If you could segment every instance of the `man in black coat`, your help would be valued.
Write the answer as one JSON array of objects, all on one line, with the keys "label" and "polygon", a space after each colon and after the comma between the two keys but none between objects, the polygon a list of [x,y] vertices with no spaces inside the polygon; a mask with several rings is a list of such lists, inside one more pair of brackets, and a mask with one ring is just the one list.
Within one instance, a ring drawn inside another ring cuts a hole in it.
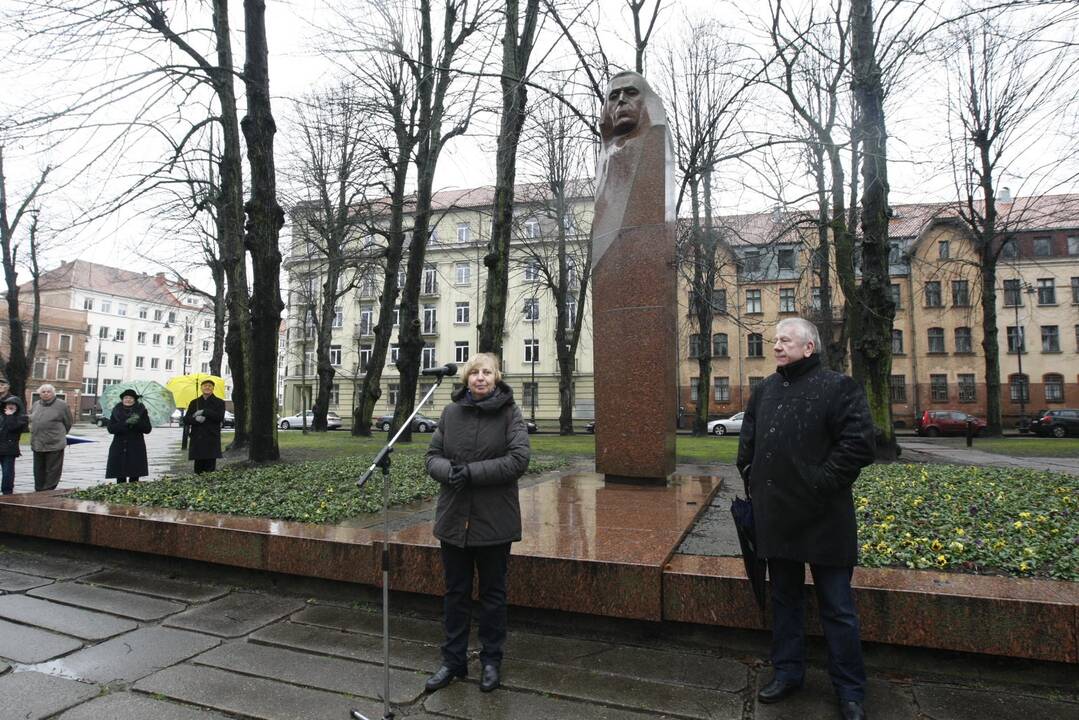
[{"label": "man in black coat", "polygon": [[773,623],[772,662],[775,676],[757,695],[762,704],[780,701],[802,687],[805,666],[804,565],[811,566],[829,657],[828,668],[844,720],[862,720],[866,679],[860,644],[858,620],[849,582],[857,559],[857,529],[851,488],[860,471],[874,460],[873,426],[863,390],[851,377],[822,368],[816,351],[821,342],[815,325],[801,318],[790,318],[778,323],[774,348],[777,370],[754,390],[743,418],[737,462],[753,504],[759,556],[767,559],[771,588]]},{"label": "man in black coat", "polygon": [[221,446],[221,426],[225,412],[225,402],[214,395],[215,382],[205,379],[200,386],[202,394],[190,402],[183,420],[186,425],[190,426],[189,459],[194,461],[194,470],[196,474],[215,471],[216,467],[216,459],[222,457]]}]

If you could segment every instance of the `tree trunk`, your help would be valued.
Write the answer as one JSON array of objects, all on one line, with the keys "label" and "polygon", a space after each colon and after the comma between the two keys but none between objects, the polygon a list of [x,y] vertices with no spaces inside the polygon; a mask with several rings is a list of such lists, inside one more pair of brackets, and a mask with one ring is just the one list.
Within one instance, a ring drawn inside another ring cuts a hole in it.
[{"label": "tree trunk", "polygon": [[[984,216],[980,228],[975,228],[979,258],[981,262],[982,347],[984,352],[987,426],[985,430],[987,435],[999,436],[1003,432],[1000,371],[1000,352],[998,334],[996,299],[997,265],[997,251],[996,242],[998,211],[996,204],[996,191],[993,180],[993,165],[990,143],[987,135],[978,135],[974,139],[979,156],[980,170],[980,188],[984,205]],[[970,218],[978,217],[971,202]]]},{"label": "tree trunk", "polygon": [[250,439],[249,458],[257,463],[279,459],[275,405],[278,343],[282,304],[279,283],[281,257],[278,245],[278,234],[284,222],[284,214],[277,201],[273,145],[276,128],[271,109],[268,72],[268,52],[265,28],[265,0],[245,0],[246,59],[244,73],[247,101],[247,113],[241,125],[247,143],[251,182],[251,196],[245,207],[248,220],[244,244],[251,255],[254,280],[251,308],[251,334]]},{"label": "tree trunk", "polygon": [[886,133],[881,72],[875,56],[874,17],[871,0],[853,0],[850,10],[853,78],[852,85],[857,106],[855,133],[863,148],[862,173],[863,189],[861,206],[862,244],[862,278],[856,303],[850,303],[853,376],[863,384],[876,431],[877,455],[879,459],[895,459],[896,453],[890,394],[891,356],[891,332],[895,309],[890,296],[889,255],[889,223]]}]

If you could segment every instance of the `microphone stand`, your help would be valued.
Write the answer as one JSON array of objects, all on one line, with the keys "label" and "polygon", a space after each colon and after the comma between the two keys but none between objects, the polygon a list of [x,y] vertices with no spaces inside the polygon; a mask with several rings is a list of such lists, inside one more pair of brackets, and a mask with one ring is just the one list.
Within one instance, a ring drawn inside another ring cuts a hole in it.
[{"label": "microphone stand", "polygon": [[[382,518],[383,522],[383,545],[381,554],[383,631],[384,713],[382,720],[393,720],[394,714],[390,707],[389,593],[389,581],[390,561],[388,545],[389,533],[389,524],[388,509],[390,493],[390,457],[393,447],[415,416],[431,397],[446,375],[453,375],[456,371],[455,365],[451,373],[449,367],[444,367],[442,372],[433,373],[436,382],[416,406],[411,414],[383,448],[379,451],[370,467],[357,481],[357,486],[362,489],[376,469],[381,469],[383,478]],[[350,709],[351,720],[370,720],[355,709]]]}]

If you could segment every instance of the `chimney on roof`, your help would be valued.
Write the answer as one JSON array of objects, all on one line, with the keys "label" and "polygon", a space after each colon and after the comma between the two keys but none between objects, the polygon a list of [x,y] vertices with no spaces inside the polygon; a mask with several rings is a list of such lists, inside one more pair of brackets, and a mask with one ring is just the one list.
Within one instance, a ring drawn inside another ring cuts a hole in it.
[{"label": "chimney on roof", "polygon": [[777,202],[774,206],[771,212],[771,221],[776,224],[780,223],[782,219],[782,211],[781,207]]},{"label": "chimney on roof", "polygon": [[1009,187],[1005,186],[1000,188],[998,193],[997,200],[999,202],[1010,202],[1012,199],[1011,192]]}]

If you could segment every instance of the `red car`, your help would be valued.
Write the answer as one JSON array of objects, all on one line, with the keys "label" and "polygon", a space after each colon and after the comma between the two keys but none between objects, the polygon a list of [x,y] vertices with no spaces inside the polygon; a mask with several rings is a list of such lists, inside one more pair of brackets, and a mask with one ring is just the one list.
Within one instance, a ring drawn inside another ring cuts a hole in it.
[{"label": "red car", "polygon": [[934,411],[926,410],[916,424],[917,434],[921,436],[934,437],[942,435],[965,435],[967,431],[967,421],[973,422],[974,435],[980,434],[988,424],[985,420],[961,411]]}]

